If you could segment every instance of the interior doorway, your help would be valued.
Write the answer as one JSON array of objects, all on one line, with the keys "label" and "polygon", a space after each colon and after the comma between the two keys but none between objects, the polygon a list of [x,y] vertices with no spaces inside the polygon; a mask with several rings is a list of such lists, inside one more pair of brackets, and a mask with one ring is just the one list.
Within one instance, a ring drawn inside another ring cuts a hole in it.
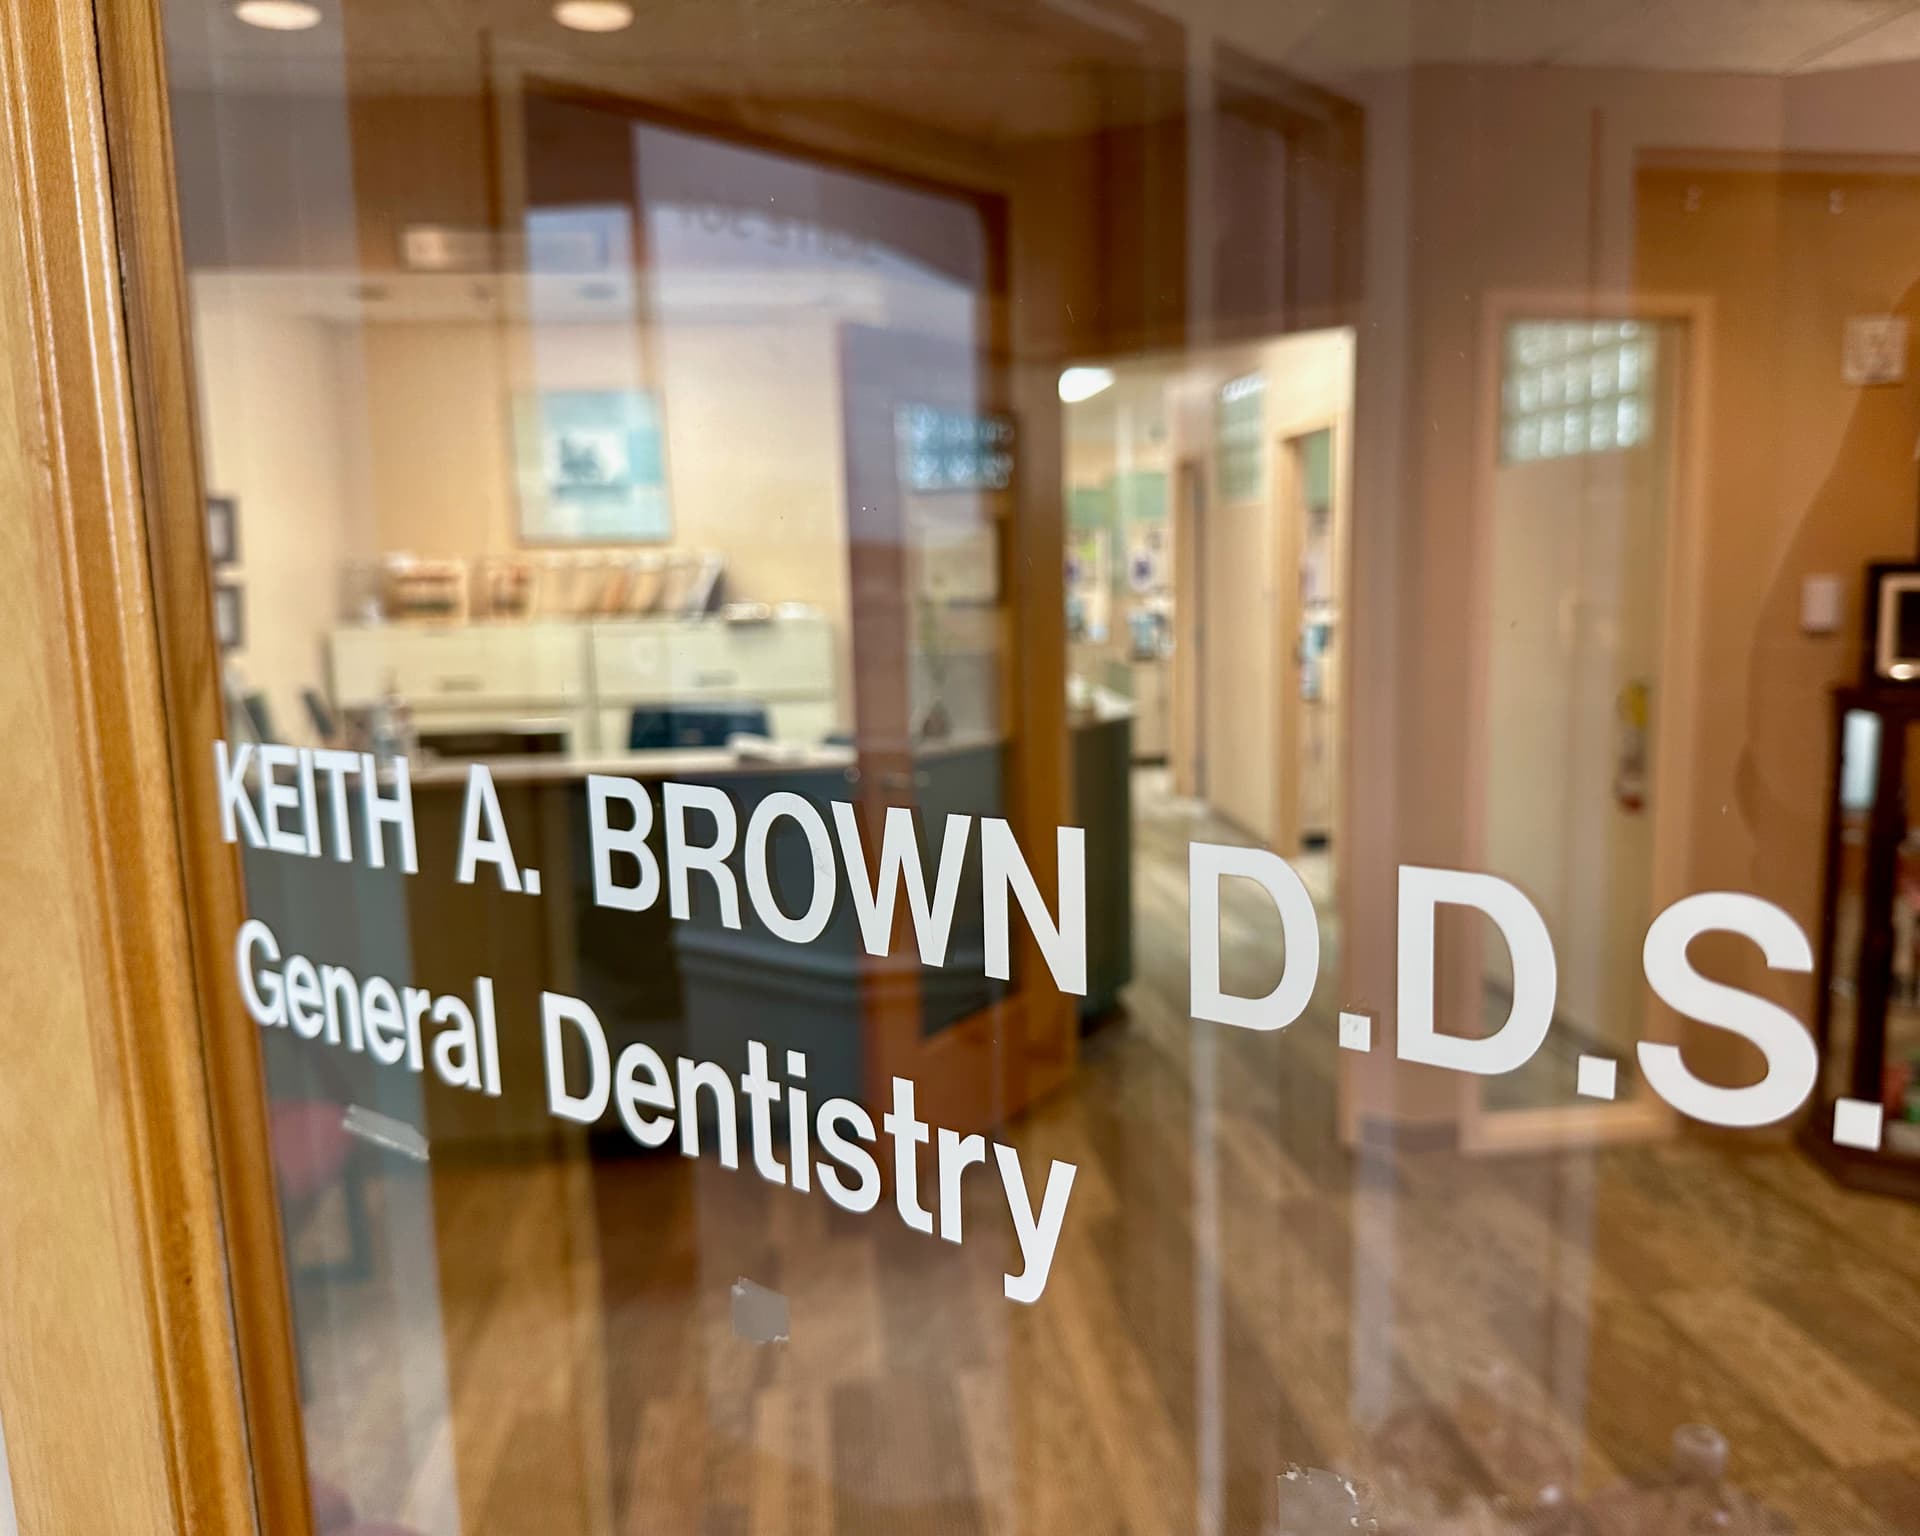
[{"label": "interior doorway", "polygon": [[1125,694],[1135,713],[1135,760],[1167,764],[1166,790],[1196,802],[1252,842],[1292,856],[1326,856],[1340,812],[1341,702],[1338,610],[1345,555],[1353,336],[1339,328],[1164,359],[1150,356],[1075,366],[1063,375],[1071,529],[1068,556],[1068,625],[1075,678]]},{"label": "interior doorway", "polygon": [[1283,440],[1284,494],[1278,507],[1292,551],[1289,563],[1297,573],[1296,609],[1292,626],[1291,677],[1285,687],[1288,715],[1283,731],[1285,756],[1291,768],[1289,845],[1302,855],[1325,854],[1332,843],[1337,794],[1340,663],[1339,583],[1345,518],[1336,510],[1335,427],[1331,422]]},{"label": "interior doorway", "polygon": [[[1681,779],[1674,704],[1689,675],[1674,606],[1687,499],[1683,461],[1689,327],[1685,313],[1641,312],[1572,315],[1541,306],[1500,308],[1486,340],[1499,380],[1486,394],[1489,417],[1479,514],[1485,627],[1477,731],[1479,867],[1517,885],[1541,913],[1561,958],[1554,1018],[1545,1046],[1522,1071],[1471,1085],[1464,1141],[1471,1147],[1533,1146],[1564,1132],[1569,1114],[1604,1135],[1658,1133],[1668,1117],[1634,1072],[1635,1044],[1671,1026],[1642,984],[1638,946],[1673,879],[1672,824]],[[1513,989],[1506,946],[1480,935],[1466,1015],[1494,1031],[1506,1020]],[[1581,1089],[1583,1060],[1613,1063],[1613,1094]]]},{"label": "interior doorway", "polygon": [[1202,603],[1178,601],[1180,591],[1192,585],[1193,574],[1204,567],[1207,478],[1202,460],[1188,457],[1179,464],[1175,524],[1174,560],[1176,601],[1173,615],[1174,667],[1171,694],[1171,782],[1175,794],[1198,801],[1205,797],[1207,754],[1204,713],[1198,707],[1208,636],[1206,609]]}]

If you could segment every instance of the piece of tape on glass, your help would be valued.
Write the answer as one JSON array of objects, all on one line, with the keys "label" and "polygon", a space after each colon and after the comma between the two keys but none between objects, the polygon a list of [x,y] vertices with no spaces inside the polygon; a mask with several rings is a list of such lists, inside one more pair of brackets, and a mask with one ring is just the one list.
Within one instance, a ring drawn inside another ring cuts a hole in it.
[{"label": "piece of tape on glass", "polygon": [[403,1121],[357,1104],[347,1107],[342,1120],[343,1129],[357,1138],[420,1162],[429,1161],[429,1145],[419,1130]]}]

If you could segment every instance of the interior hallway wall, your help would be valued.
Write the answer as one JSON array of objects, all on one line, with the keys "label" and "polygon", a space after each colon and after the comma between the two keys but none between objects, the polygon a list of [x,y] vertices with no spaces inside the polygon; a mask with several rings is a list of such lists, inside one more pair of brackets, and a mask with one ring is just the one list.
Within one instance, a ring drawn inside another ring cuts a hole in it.
[{"label": "interior hallway wall", "polygon": [[[1368,107],[1368,270],[1359,365],[1352,624],[1353,881],[1345,902],[1345,997],[1390,1025],[1393,1011],[1395,867],[1405,862],[1481,868],[1463,811],[1474,792],[1462,731],[1477,659],[1471,619],[1478,572],[1473,536],[1481,314],[1490,293],[1614,294],[1673,285],[1640,273],[1636,171],[1652,150],[1776,154],[1802,145],[1858,153],[1920,152],[1920,124],[1903,106],[1920,86],[1920,64],[1792,77],[1431,65],[1340,82]],[[1701,836],[1688,869],[1689,889],[1753,888],[1756,846],[1751,829],[1727,811],[1736,804],[1729,766],[1700,759],[1690,819]],[[1380,1050],[1350,1066],[1349,1124],[1374,1114],[1403,1121],[1452,1121],[1458,1113],[1457,1085],[1436,1072],[1399,1068]],[[1723,686],[1728,668],[1750,665],[1768,574],[1756,573],[1757,586],[1716,589],[1702,610],[1713,618],[1699,650],[1702,697]],[[1769,990],[1806,1018],[1806,981],[1764,975],[1751,957],[1717,956],[1725,980]],[[1689,1040],[1712,1073],[1719,1040]],[[1752,537],[1744,517],[1726,526],[1726,538]],[[1836,372],[1837,337],[1819,367]],[[1703,717],[1695,729],[1702,741],[1719,733]],[[1442,969],[1467,957],[1445,948]]]},{"label": "interior hallway wall", "polygon": [[[1920,435],[1920,379],[1867,388],[1845,384],[1840,365],[1844,325],[1851,315],[1897,312],[1920,335],[1920,166],[1897,162],[1878,172],[1850,156],[1831,170],[1653,167],[1640,177],[1639,275],[1645,288],[1708,294],[1715,303],[1704,580],[1693,601],[1706,629],[1701,661],[1713,684],[1700,690],[1691,801],[1696,879],[1759,894],[1783,907],[1817,939],[1832,744],[1830,689],[1859,676],[1863,567],[1871,560],[1920,558],[1914,455]],[[1718,962],[1775,996],[1804,1021],[1813,1015],[1813,977],[1760,971],[1752,956],[1731,948]],[[1813,574],[1838,576],[1845,595],[1845,620],[1834,634],[1804,635],[1799,624],[1801,582]],[[1698,1056],[1729,1080],[1752,1080],[1759,1059],[1748,1047],[1726,1038],[1701,1041]]]},{"label": "interior hallway wall", "polygon": [[[238,498],[249,637],[239,660],[268,691],[278,729],[304,739],[299,688],[324,682],[325,631],[337,620],[340,564],[392,554],[464,558],[549,552],[521,541],[512,436],[511,400],[532,386],[529,329],[476,321],[397,320],[350,323],[235,294],[216,282],[202,283],[195,303],[209,490]],[[828,616],[836,634],[836,691],[850,719],[849,601],[836,335],[831,319],[811,315],[791,322],[663,326],[653,359],[664,423],[672,535],[664,546],[716,550],[728,559],[727,592],[737,600],[811,603]],[[632,330],[615,324],[541,325],[539,375],[543,387],[632,388],[640,378]]]},{"label": "interior hallway wall", "polygon": [[1345,331],[1320,331],[1277,339],[1255,350],[1248,361],[1263,379],[1262,472],[1257,496],[1232,502],[1220,495],[1213,442],[1205,455],[1212,489],[1206,508],[1199,596],[1206,609],[1201,684],[1202,740],[1233,745],[1206,755],[1202,794],[1215,810],[1258,840],[1286,853],[1288,806],[1297,805],[1299,711],[1287,691],[1299,688],[1293,653],[1299,626],[1298,530],[1286,526],[1300,508],[1284,498],[1282,455],[1285,439],[1330,425],[1335,430],[1335,527],[1345,521],[1346,439],[1352,404],[1353,338]]},{"label": "interior hallway wall", "polygon": [[231,495],[237,507],[239,561],[230,575],[243,592],[245,643],[233,654],[251,684],[265,692],[275,731],[284,740],[306,741],[311,734],[300,697],[303,687],[325,687],[325,635],[337,617],[341,565],[376,549],[371,512],[349,491],[352,459],[347,411],[354,397],[341,389],[340,361],[330,326],[319,320],[213,300],[197,304],[196,342],[205,474],[209,495]]},{"label": "interior hallway wall", "polygon": [[[830,316],[810,315],[745,323],[672,323],[655,329],[651,377],[663,417],[671,536],[666,546],[718,551],[727,561],[726,592],[732,600],[810,603],[827,615],[836,635],[837,696],[850,724],[851,678],[847,536],[836,324]],[[513,398],[535,388],[635,388],[645,378],[634,328],[619,322],[502,326],[484,322],[395,322],[359,327],[365,369],[369,488],[381,550],[445,557],[539,553],[521,542],[510,407]]]}]

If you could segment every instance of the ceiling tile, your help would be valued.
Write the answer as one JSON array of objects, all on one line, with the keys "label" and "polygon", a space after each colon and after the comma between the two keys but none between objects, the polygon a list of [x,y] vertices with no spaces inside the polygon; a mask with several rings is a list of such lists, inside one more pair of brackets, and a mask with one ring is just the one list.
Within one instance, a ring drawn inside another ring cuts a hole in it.
[{"label": "ceiling tile", "polygon": [[1844,41],[1837,42],[1833,48],[1803,59],[1802,68],[1821,71],[1895,62],[1920,58],[1920,5],[1901,11],[1877,27],[1853,34]]},{"label": "ceiling tile", "polygon": [[1882,17],[1898,14],[1908,0],[1655,0],[1619,15],[1554,58],[1557,63],[1648,69],[1780,74],[1792,69],[1802,59]]}]

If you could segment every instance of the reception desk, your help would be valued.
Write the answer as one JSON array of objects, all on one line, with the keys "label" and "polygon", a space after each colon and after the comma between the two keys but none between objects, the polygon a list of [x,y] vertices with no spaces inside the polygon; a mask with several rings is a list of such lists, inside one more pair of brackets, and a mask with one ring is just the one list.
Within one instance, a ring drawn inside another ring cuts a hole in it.
[{"label": "reception desk", "polygon": [[572,757],[625,754],[635,710],[696,706],[748,708],[764,713],[772,739],[816,745],[838,726],[832,627],[818,614],[739,622],[719,618],[477,622],[453,624],[401,623],[336,627],[328,636],[332,692],[336,705],[350,711],[374,708],[392,691],[408,704],[422,743],[469,743],[488,736],[510,755],[522,750]]}]

